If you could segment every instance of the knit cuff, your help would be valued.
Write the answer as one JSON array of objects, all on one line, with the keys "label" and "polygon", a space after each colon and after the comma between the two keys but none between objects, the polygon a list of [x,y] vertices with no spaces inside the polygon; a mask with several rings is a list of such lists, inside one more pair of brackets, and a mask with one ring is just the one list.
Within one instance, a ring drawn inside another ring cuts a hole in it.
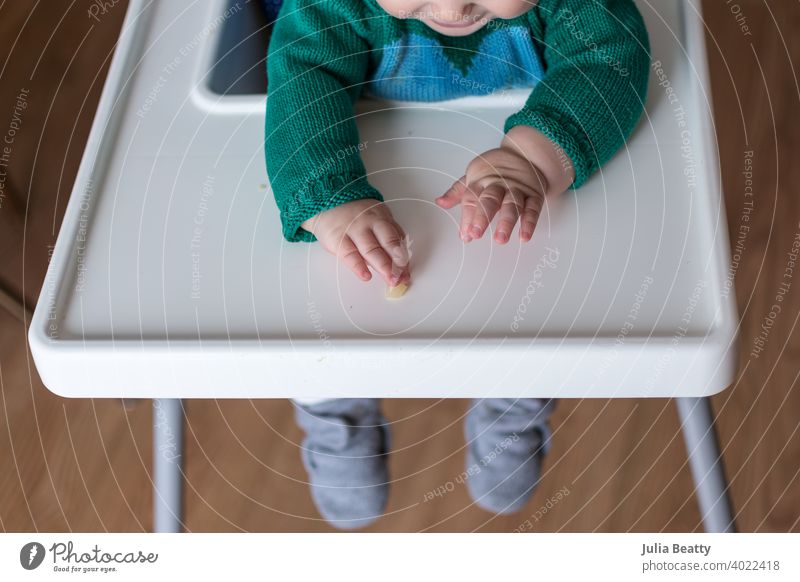
[{"label": "knit cuff", "polygon": [[526,125],[535,128],[562,149],[565,154],[569,157],[575,172],[575,179],[571,187],[576,189],[583,185],[593,172],[596,165],[590,163],[591,158],[580,146],[581,142],[586,140],[584,131],[571,120],[554,112],[549,115],[544,114],[541,110],[525,106],[521,110],[507,118],[503,128],[505,134],[513,127],[519,125]]},{"label": "knit cuff", "polygon": [[328,176],[309,182],[301,189],[296,191],[295,196],[285,204],[281,212],[281,218],[284,236],[288,242],[317,242],[317,236],[299,226],[306,220],[322,212],[351,201],[370,198],[383,202],[384,199],[380,192],[369,184],[364,175],[351,174]]}]

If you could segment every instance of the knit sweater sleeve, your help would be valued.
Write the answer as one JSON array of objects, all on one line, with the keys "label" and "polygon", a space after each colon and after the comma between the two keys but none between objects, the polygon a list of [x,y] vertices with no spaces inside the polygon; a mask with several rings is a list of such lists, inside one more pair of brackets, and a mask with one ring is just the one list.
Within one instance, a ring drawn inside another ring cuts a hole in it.
[{"label": "knit sweater sleeve", "polygon": [[623,145],[633,130],[644,108],[649,71],[649,40],[642,17],[632,0],[541,0],[537,8],[530,12],[532,21],[540,30],[546,74],[532,92],[523,108],[505,121],[504,132],[520,124],[534,127],[558,145],[573,163],[576,175],[573,187],[578,188]]},{"label": "knit sweater sleeve", "polygon": [[383,201],[381,194],[366,181],[366,171],[360,156],[358,131],[353,114],[353,104],[358,99],[367,74],[369,48],[364,31],[363,3],[359,0],[285,0],[273,29],[267,56],[268,90],[266,110],[265,145],[266,165],[271,187],[279,210],[285,239],[290,242],[315,242],[317,237],[300,226],[303,221],[323,211],[355,199],[372,198]]}]

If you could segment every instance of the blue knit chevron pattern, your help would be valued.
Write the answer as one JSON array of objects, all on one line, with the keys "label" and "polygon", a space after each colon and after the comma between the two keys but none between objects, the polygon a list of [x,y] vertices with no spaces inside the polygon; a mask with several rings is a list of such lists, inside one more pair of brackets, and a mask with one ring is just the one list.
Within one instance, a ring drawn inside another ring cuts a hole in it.
[{"label": "blue knit chevron pattern", "polygon": [[486,35],[472,58],[466,76],[446,56],[443,48],[435,39],[413,33],[406,33],[404,37],[384,47],[380,63],[372,75],[366,93],[386,99],[414,101],[437,101],[472,95],[484,95],[499,92],[506,89],[535,86],[544,75],[544,66],[527,28],[514,26],[500,28]]}]

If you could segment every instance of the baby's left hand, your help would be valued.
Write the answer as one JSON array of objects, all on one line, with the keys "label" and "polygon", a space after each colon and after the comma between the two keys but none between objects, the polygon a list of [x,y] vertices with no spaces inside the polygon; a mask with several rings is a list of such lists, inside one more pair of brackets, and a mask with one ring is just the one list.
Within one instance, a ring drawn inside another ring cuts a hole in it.
[{"label": "baby's left hand", "polygon": [[531,239],[545,200],[546,182],[542,173],[516,149],[505,145],[488,151],[470,162],[464,175],[444,194],[436,199],[437,204],[446,209],[462,204],[460,235],[463,241],[468,242],[482,237],[495,215],[499,216],[493,239],[502,245],[508,241],[516,223],[520,220],[520,239],[525,242]]},{"label": "baby's left hand", "polygon": [[442,208],[449,209],[459,203],[463,204],[460,232],[462,240],[468,242],[483,235],[494,216],[499,213],[499,219],[494,236],[495,241],[503,245],[508,241],[518,219],[520,220],[520,239],[525,242],[531,239],[545,200],[545,196],[558,195],[566,190],[575,180],[575,171],[572,161],[560,147],[535,128],[525,125],[516,125],[506,132],[499,148],[491,150],[476,158],[468,165],[466,173],[443,195],[435,200]]}]

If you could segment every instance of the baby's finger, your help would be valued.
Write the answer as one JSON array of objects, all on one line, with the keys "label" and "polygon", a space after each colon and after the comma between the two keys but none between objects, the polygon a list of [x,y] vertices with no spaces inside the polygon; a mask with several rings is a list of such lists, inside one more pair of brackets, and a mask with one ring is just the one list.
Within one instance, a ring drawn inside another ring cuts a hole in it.
[{"label": "baby's finger", "polygon": [[358,233],[351,236],[358,250],[370,266],[382,275],[387,283],[390,284],[392,273],[392,261],[375,236],[371,228]]},{"label": "baby's finger", "polygon": [[470,234],[470,229],[477,211],[478,197],[474,190],[470,188],[466,188],[461,200],[461,205],[462,209],[461,213],[460,232],[461,239],[466,242],[470,242],[474,237]]},{"label": "baby's finger", "polygon": [[378,221],[373,226],[373,231],[377,239],[388,254],[394,263],[402,267],[408,263],[408,251],[406,246],[405,237],[397,224],[389,221]]},{"label": "baby's finger", "polygon": [[460,203],[466,189],[465,184],[466,176],[462,176],[442,195],[436,198],[435,200],[437,204],[446,209],[451,208]]},{"label": "baby's finger", "polygon": [[341,240],[334,253],[340,261],[353,271],[361,280],[366,281],[371,280],[371,274],[368,269],[366,261],[359,251],[350,237],[345,235]]},{"label": "baby's finger", "polygon": [[524,208],[521,216],[520,227],[520,238],[524,241],[528,241],[531,239],[539,218],[542,207],[544,203],[544,196],[538,192],[534,192],[533,194],[526,196]]},{"label": "baby's finger", "polygon": [[399,283],[410,283],[411,279],[411,242],[406,233],[400,225],[396,223],[396,227],[400,231],[401,235],[402,246],[405,252],[405,264],[401,268]]},{"label": "baby's finger", "polygon": [[520,211],[524,208],[525,198],[515,187],[506,192],[500,209],[498,213],[498,222],[495,231],[494,240],[501,244],[508,242],[520,215]]},{"label": "baby's finger", "polygon": [[400,271],[398,278],[397,284],[404,283],[408,284],[411,280],[410,269],[410,265],[408,265]]},{"label": "baby's finger", "polygon": [[505,195],[505,189],[501,183],[497,182],[488,185],[480,191],[478,198],[478,203],[473,217],[471,223],[468,227],[468,233],[475,239],[481,238],[491,222],[493,218],[500,208]]},{"label": "baby's finger", "polygon": [[399,280],[401,274],[405,271],[410,259],[405,238],[398,224],[387,221],[378,221],[373,226],[373,231],[377,239],[392,260],[391,271],[392,269],[392,277],[390,284],[396,284],[395,276]]}]

